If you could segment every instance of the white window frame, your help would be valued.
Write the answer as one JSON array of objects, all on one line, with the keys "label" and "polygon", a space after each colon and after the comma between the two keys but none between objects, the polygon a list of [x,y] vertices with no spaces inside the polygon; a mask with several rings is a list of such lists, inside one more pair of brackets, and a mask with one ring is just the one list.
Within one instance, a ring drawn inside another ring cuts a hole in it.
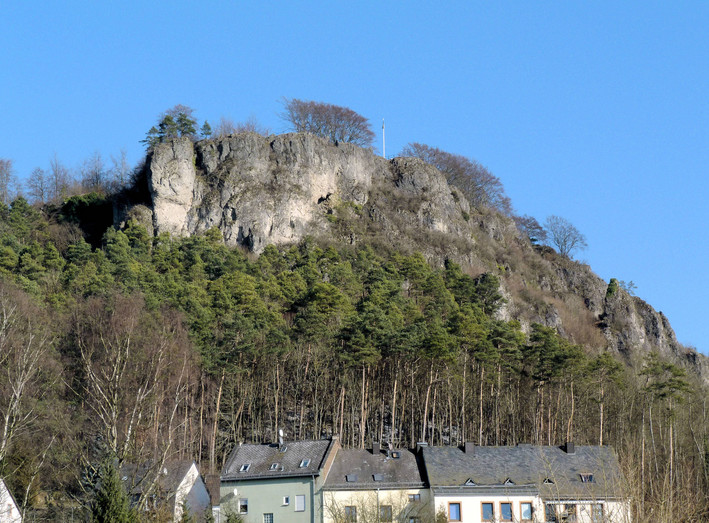
[{"label": "white window frame", "polygon": [[283,506],[289,506],[290,504],[290,496],[283,496],[282,505]]},{"label": "white window frame", "polygon": [[[237,509],[238,507],[238,514],[248,514],[248,498],[239,498],[238,504]],[[242,505],[245,506],[246,510],[242,511]]]}]

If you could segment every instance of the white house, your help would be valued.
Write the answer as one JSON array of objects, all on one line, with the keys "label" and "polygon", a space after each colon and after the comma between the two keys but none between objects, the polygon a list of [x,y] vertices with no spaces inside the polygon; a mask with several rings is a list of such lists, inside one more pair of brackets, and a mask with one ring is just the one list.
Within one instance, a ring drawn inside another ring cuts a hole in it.
[{"label": "white house", "polygon": [[22,519],[21,513],[19,507],[2,478],[0,478],[0,522],[7,523],[21,523]]},{"label": "white house", "polygon": [[207,509],[211,510],[210,496],[194,461],[188,460],[166,462],[159,472],[150,466],[137,467],[130,464],[124,464],[121,468],[121,478],[134,501],[139,498],[148,481],[157,474],[157,488],[155,494],[156,505],[167,503],[167,509],[175,522],[181,518],[184,505],[194,515],[201,516]]},{"label": "white house", "polygon": [[477,447],[469,443],[462,447],[425,447],[421,449],[436,513],[443,513],[449,522],[530,522],[630,523],[630,511],[616,455],[610,447],[580,446],[568,443],[562,447],[521,445],[514,447]]}]

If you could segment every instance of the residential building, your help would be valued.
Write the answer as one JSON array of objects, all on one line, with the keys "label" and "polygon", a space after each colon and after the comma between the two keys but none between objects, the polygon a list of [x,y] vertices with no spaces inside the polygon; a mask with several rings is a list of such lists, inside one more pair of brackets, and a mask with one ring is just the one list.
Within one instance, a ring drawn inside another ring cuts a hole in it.
[{"label": "residential building", "polygon": [[371,450],[357,449],[342,449],[338,451],[331,469],[322,489],[323,503],[323,522],[330,523],[366,521],[419,523],[431,521],[434,517],[428,490],[425,483],[422,460],[414,451],[403,449],[381,450],[379,444],[375,442]]},{"label": "residential building", "polygon": [[337,438],[320,440],[285,442],[278,444],[242,444],[235,448],[227,460],[221,475],[220,500],[220,517],[224,522],[229,513],[239,514],[244,522],[259,523],[289,522],[296,523],[313,523],[322,519],[322,489],[340,445]]},{"label": "residential building", "polygon": [[191,514],[200,517],[207,510],[211,510],[210,497],[203,480],[199,473],[196,463],[190,460],[166,462],[158,471],[155,465],[147,464],[139,466],[132,464],[125,464],[121,467],[120,474],[134,504],[141,496],[155,481],[153,491],[149,495],[149,509],[160,509],[166,511],[176,521],[182,517],[183,508],[187,507]]},{"label": "residential building", "polygon": [[0,478],[0,522],[9,523],[22,523],[22,517],[20,509],[17,503],[2,478]]},{"label": "residential building", "polygon": [[478,447],[468,443],[463,447],[423,447],[421,451],[436,513],[444,514],[448,522],[532,522],[625,523],[630,521],[629,505],[624,494],[623,480],[616,455],[610,447],[565,445],[560,447],[548,446],[518,445],[514,447]]}]

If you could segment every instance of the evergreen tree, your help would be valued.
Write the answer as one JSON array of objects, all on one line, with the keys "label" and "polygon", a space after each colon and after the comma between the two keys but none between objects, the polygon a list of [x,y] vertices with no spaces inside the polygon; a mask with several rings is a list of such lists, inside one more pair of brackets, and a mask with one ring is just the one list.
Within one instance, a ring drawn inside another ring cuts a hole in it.
[{"label": "evergreen tree", "polygon": [[95,523],[133,523],[136,519],[133,511],[130,506],[129,499],[120,479],[118,471],[112,460],[106,460],[102,465],[99,472],[97,489],[94,501],[91,507],[91,521]]}]

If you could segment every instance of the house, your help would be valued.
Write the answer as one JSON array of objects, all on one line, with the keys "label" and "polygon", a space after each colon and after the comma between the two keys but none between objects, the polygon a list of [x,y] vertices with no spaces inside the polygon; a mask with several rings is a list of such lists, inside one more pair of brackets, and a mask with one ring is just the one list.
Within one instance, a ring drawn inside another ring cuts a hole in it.
[{"label": "house", "polygon": [[562,446],[537,446],[520,444],[514,447],[478,447],[466,442],[463,448],[453,447],[422,447],[421,450],[436,513],[444,513],[448,521],[473,522],[552,522],[563,521],[583,523],[602,522],[624,523],[630,521],[629,503],[624,495],[623,480],[616,455],[610,447],[588,446],[575,446],[572,442]]},{"label": "house", "polygon": [[17,503],[1,477],[0,479],[0,521],[10,523],[21,523],[22,519],[21,512]]},{"label": "house", "polygon": [[232,451],[225,464],[221,475],[220,502],[220,517],[224,522],[229,513],[238,514],[244,522],[263,523],[283,522],[310,523],[321,520],[322,510],[322,489],[340,445],[337,438],[318,440],[285,442],[278,444],[241,444]]},{"label": "house", "polygon": [[399,449],[381,450],[379,444],[375,442],[371,450],[357,449],[340,449],[335,457],[332,467],[322,489],[323,505],[323,523],[368,521],[389,522],[395,521],[410,522],[427,522],[433,520],[433,512],[428,490],[425,483],[422,459],[414,452],[407,449]]},{"label": "house", "polygon": [[206,509],[211,510],[210,496],[194,461],[188,460],[166,462],[160,471],[149,464],[138,466],[131,464],[121,465],[120,474],[133,503],[137,501],[152,482],[152,478],[157,478],[154,492],[149,496],[152,501],[152,508],[163,509],[171,515],[174,521],[180,520],[183,513],[183,507],[187,507],[191,514],[201,516]]}]

